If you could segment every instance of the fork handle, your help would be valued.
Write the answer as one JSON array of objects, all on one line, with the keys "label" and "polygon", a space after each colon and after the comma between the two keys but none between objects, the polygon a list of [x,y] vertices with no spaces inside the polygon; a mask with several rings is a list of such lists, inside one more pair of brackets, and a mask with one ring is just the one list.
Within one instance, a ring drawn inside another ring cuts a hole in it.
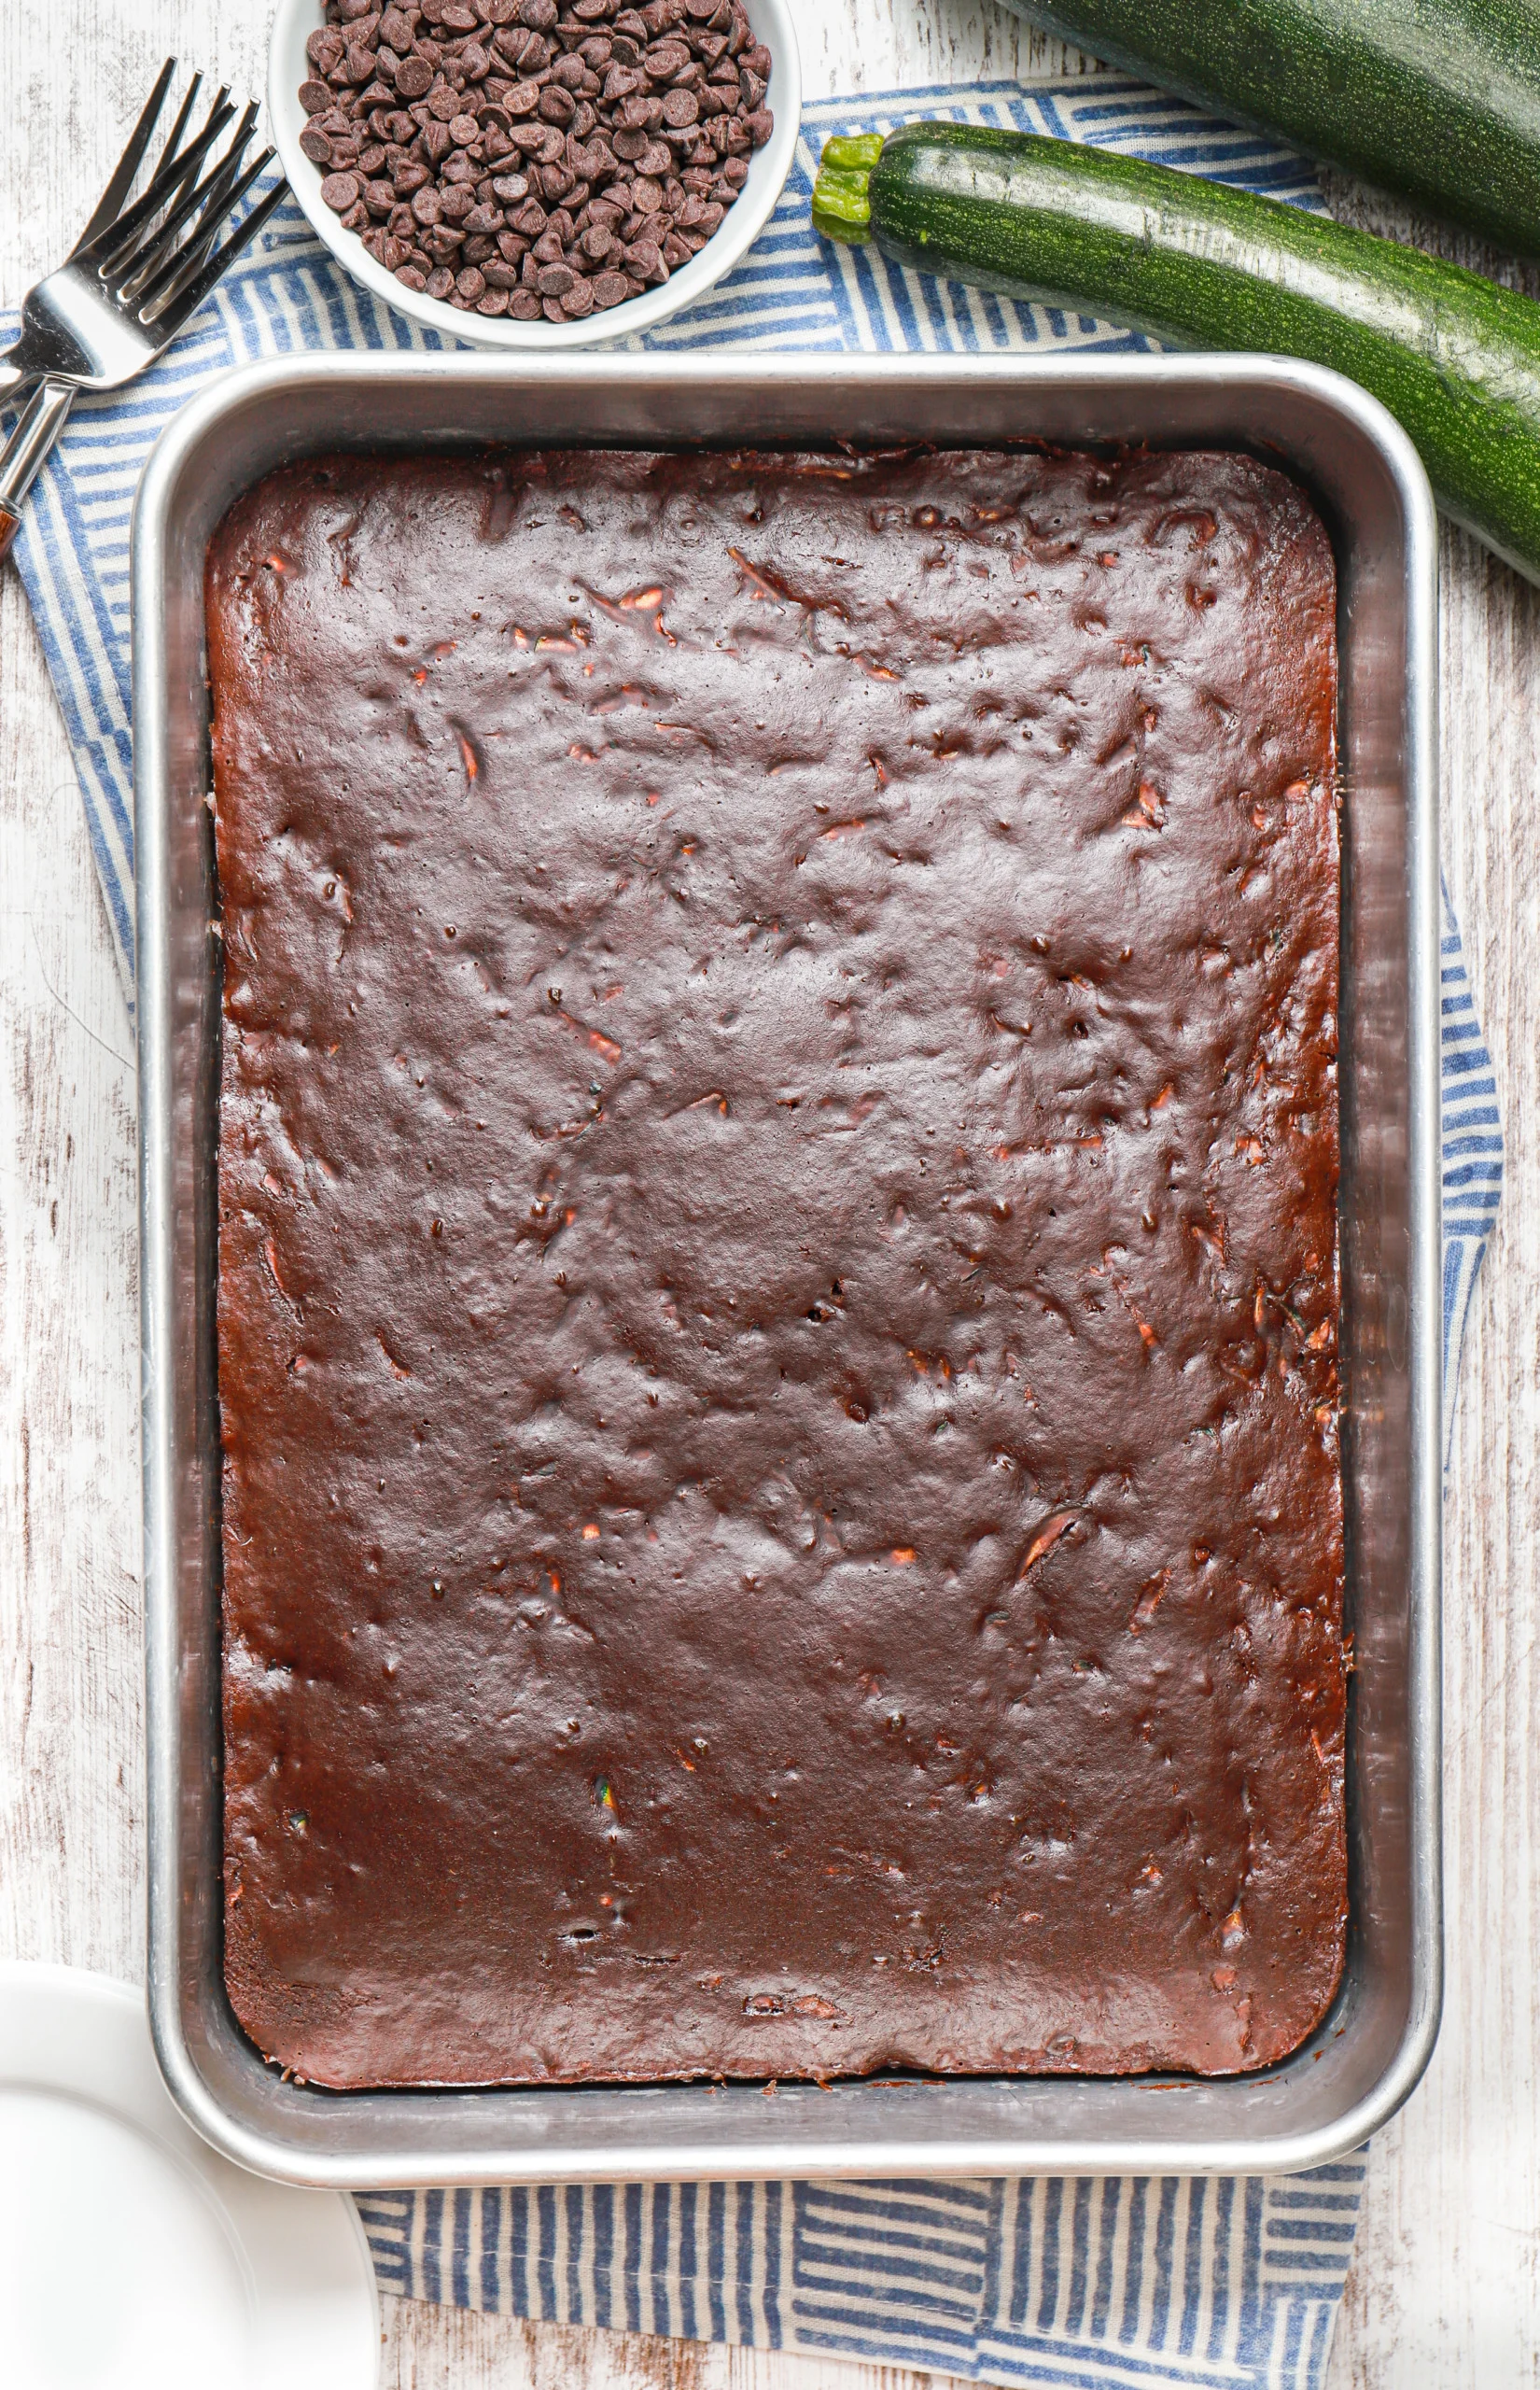
[{"label": "fork handle", "polygon": [[45,379],[31,398],[0,457],[0,562],[7,554],[20,527],[21,511],[33,484],[63,429],[77,395],[76,385]]}]

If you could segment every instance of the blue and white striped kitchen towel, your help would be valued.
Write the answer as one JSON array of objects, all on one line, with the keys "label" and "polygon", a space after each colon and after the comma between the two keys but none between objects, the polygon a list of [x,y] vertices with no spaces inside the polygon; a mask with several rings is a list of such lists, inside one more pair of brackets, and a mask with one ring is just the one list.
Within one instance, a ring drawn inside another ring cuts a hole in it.
[{"label": "blue and white striped kitchen towel", "polygon": [[[520,2315],[927,2367],[981,2381],[1135,2385],[1177,2383],[1320,2390],[1352,2241],[1365,2167],[1359,2158],[1294,2178],[669,2186],[375,2194],[360,2202],[383,2288],[406,2295]],[[291,208],[282,212],[166,360],[121,398],[82,401],[39,486],[16,552],[77,763],[93,851],[126,988],[132,988],[133,883],[129,535],[133,489],[153,440],[189,396],[228,367],[308,348],[441,346],[349,281]],[[1319,206],[1314,174],[1291,154],[1118,76],[1048,85],[946,87],[831,101],[809,107],[786,197],[749,259],[708,297],[635,345],[655,348],[1020,350],[1139,350],[1153,344],[1085,316],[1015,303],[896,269],[872,250],[833,249],[811,232],[808,204],[816,156],[829,132],[884,131],[914,114],[944,115],[1091,141]],[[1445,1336],[1449,1390],[1477,1273],[1499,1201],[1503,1151],[1492,1073],[1466,983],[1459,929],[1445,899]]]},{"label": "blue and white striped kitchen towel", "polygon": [[1169,2383],[1240,2390],[1320,2390],[1353,2240],[1365,2168],[1361,2157],[1290,2178],[1118,2178],[613,2186],[381,2193],[359,2200],[382,2289],[494,2313],[932,2369],[975,2381],[1145,2390]]}]

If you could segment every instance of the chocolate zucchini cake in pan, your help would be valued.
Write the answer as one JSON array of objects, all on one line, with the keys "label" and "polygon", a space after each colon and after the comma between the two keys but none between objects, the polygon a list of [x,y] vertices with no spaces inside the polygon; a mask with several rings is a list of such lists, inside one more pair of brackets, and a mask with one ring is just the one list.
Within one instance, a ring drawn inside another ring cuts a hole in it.
[{"label": "chocolate zucchini cake in pan", "polygon": [[327,2087],[785,2077],[884,2071],[1236,2073],[1296,2048],[1332,1998],[1345,1937],[1343,1555],[1337,1434],[1337,860],[1334,558],[1321,521],[1295,484],[1241,455],[1072,456],[1023,451],[871,455],[543,453],[307,461],[245,494],[215,537],[207,589],[224,964],[218,1319],[224,1471],[226,1978],[236,2016],[273,2062]]}]

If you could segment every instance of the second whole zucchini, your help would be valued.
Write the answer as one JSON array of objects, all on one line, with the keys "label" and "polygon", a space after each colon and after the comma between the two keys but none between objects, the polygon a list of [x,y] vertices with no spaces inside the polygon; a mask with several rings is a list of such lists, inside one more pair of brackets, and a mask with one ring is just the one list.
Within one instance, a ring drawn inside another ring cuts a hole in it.
[{"label": "second whole zucchini", "polygon": [[1244,190],[1086,146],[950,122],[907,125],[890,135],[829,141],[814,195],[814,223],[830,237],[875,240],[887,254],[925,272],[1143,329],[1176,345],[1281,354],[1333,367],[1372,392],[1404,426],[1421,453],[1440,507],[1532,580],[1540,581],[1540,305],[1480,276],[1416,250]]},{"label": "second whole zucchini", "polygon": [[1419,199],[1435,214],[1475,228],[1503,247],[1540,255],[1540,7],[1535,0],[1008,0],[1008,5],[1080,47],[1209,106],[1285,136],[1297,147]]}]

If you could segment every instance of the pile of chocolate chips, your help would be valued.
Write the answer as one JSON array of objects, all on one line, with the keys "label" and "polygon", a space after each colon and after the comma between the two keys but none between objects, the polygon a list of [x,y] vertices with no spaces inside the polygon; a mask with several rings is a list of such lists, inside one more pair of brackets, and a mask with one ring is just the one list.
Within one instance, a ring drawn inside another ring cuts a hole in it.
[{"label": "pile of chocolate chips", "polygon": [[300,146],[323,171],[322,196],[370,253],[405,286],[467,312],[563,323],[584,318],[663,283],[707,242],[747,181],[750,152],[769,139],[774,121],[765,102],[772,63],[737,0],[651,0],[639,9],[610,0],[408,0],[379,9],[368,0],[327,0],[327,23],[306,44],[311,74],[299,92],[309,120]]}]

